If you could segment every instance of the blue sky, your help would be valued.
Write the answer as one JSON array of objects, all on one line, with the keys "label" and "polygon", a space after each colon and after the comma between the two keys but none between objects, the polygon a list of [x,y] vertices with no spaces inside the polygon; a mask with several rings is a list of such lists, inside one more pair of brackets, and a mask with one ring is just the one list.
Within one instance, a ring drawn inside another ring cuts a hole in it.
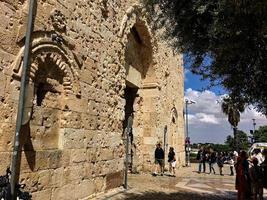
[{"label": "blue sky", "polygon": [[[192,143],[196,143],[201,142],[223,143],[228,135],[232,134],[232,130],[227,120],[227,116],[224,115],[221,111],[220,102],[224,95],[226,95],[226,91],[221,87],[217,86],[212,88],[206,89],[209,84],[208,80],[202,81],[200,76],[192,74],[187,68],[185,63],[185,98],[190,99],[195,101],[196,103],[189,106],[188,110],[189,116],[189,134]],[[249,133],[249,130],[253,128],[252,123],[252,119],[256,119],[256,128],[263,125],[267,125],[266,117],[257,112],[251,105],[241,115],[241,120],[238,127],[239,129]]]}]

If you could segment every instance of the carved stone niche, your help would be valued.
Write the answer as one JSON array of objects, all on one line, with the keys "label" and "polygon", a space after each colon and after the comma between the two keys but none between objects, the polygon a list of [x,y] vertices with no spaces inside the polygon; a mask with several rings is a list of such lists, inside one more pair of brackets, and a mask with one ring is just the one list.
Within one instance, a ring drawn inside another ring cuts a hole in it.
[{"label": "carved stone niche", "polygon": [[[24,118],[24,124],[31,120],[31,127],[30,127],[32,142],[35,150],[49,150],[58,149],[60,130],[61,132],[61,116],[64,111],[63,99],[68,99],[68,96],[80,98],[81,92],[79,81],[79,65],[76,61],[74,55],[63,45],[59,45],[50,39],[52,37],[46,37],[42,38],[35,38],[32,43],[31,64],[28,68],[28,74],[29,88],[26,101],[28,117],[26,121]],[[22,61],[24,48],[22,48],[12,66],[12,75],[14,79],[20,80],[22,71]]]},{"label": "carved stone niche", "polygon": [[[32,46],[31,61],[31,65],[28,69],[29,78],[29,82],[32,83],[36,82],[36,76],[41,69],[46,65],[46,71],[51,71],[56,70],[53,68],[57,68],[57,73],[62,75],[62,79],[60,84],[62,85],[62,93],[65,95],[74,95],[80,97],[81,93],[81,89],[79,83],[79,74],[78,72],[80,68],[79,64],[76,61],[74,54],[62,45],[59,45],[51,40],[51,36],[46,38],[37,38],[33,40]],[[24,47],[22,47],[12,66],[12,76],[16,79],[20,80],[22,71],[22,62],[24,50]],[[53,90],[59,91],[58,87],[54,84],[50,84],[54,86]],[[55,83],[54,81],[51,82]]]}]

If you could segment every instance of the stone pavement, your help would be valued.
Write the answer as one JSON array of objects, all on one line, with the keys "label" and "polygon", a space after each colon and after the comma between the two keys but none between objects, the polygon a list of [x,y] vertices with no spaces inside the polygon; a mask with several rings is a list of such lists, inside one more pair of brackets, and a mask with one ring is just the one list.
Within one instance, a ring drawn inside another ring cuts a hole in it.
[{"label": "stone pavement", "polygon": [[[197,164],[192,164],[192,167],[187,167],[181,168],[177,170],[177,177],[171,177],[166,175],[154,177],[150,175],[146,174],[129,175],[129,188],[126,192],[121,189],[118,191],[113,191],[113,193],[106,194],[94,199],[101,200],[133,200],[137,199],[144,200],[174,200],[178,199],[185,200],[231,200],[236,199],[236,192],[234,184],[235,182],[235,176],[229,176],[230,172],[228,164],[224,166],[224,176],[220,176],[219,174],[211,174],[203,173],[199,174],[196,172]],[[265,198],[267,197],[265,190]],[[218,172],[217,168],[214,169]]]}]

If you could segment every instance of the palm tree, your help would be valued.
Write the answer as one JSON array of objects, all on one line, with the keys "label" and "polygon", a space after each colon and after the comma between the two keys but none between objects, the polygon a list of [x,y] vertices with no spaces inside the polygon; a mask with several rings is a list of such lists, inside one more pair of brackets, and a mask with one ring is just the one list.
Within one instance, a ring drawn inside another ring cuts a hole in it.
[{"label": "palm tree", "polygon": [[228,121],[231,125],[233,127],[234,141],[234,145],[237,149],[239,152],[239,146],[237,143],[237,128],[238,124],[240,121],[240,115],[245,109],[245,105],[244,101],[240,99],[238,100],[235,99],[229,96],[225,97],[224,97],[221,105],[222,111],[222,112],[228,116]]}]

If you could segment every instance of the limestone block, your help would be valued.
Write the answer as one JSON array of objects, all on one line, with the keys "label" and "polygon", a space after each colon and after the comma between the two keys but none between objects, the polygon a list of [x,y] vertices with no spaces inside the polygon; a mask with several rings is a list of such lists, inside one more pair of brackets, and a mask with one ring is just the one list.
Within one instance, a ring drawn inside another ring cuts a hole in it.
[{"label": "limestone block", "polygon": [[11,166],[11,162],[12,154],[11,152],[6,152],[0,151],[0,173],[1,175],[5,174],[7,168]]},{"label": "limestone block", "polygon": [[10,123],[14,123],[15,125],[16,121],[17,107],[17,103],[16,103],[9,99],[5,100],[5,97],[1,97],[0,95],[0,107],[1,113],[0,118],[0,122]]},{"label": "limestone block", "polygon": [[54,127],[58,127],[59,125],[59,120],[61,113],[61,111],[56,109],[55,109],[45,108],[47,109],[42,109],[43,122],[43,126],[48,127],[46,128]]},{"label": "limestone block", "polygon": [[117,172],[115,172],[107,175],[106,178],[106,190],[112,189],[118,187],[122,185],[123,181],[123,172],[121,171]]},{"label": "limestone block", "polygon": [[38,174],[38,190],[43,190],[49,187],[51,183],[51,170],[43,170],[45,171],[40,171]]},{"label": "limestone block", "polygon": [[[21,172],[26,173],[26,172],[30,172],[36,170],[36,152],[32,151],[22,151],[21,154],[21,161],[20,168]],[[43,169],[48,169],[48,167],[43,167]],[[39,164],[43,166],[43,164],[41,163]]]},{"label": "limestone block", "polygon": [[63,150],[62,151],[62,156],[60,160],[60,166],[65,167],[69,166],[70,162],[71,150],[65,149]]},{"label": "limestone block", "polygon": [[99,100],[96,97],[97,88],[90,85],[84,82],[80,82],[81,88],[81,94],[82,96],[92,100]]},{"label": "limestone block", "polygon": [[5,95],[5,92],[6,78],[4,74],[2,73],[0,73],[0,86],[1,84],[0,91],[0,96],[2,99]]},{"label": "limestone block", "polygon": [[99,103],[92,100],[89,100],[88,103],[88,108],[87,113],[91,115],[95,115],[99,114],[99,110],[100,108]]},{"label": "limestone block", "polygon": [[23,182],[21,183],[26,184],[26,188],[25,189],[30,192],[32,193],[38,191],[38,173],[34,172],[32,173],[23,173],[20,177],[20,182]]},{"label": "limestone block", "polygon": [[15,133],[15,124],[7,123],[0,123],[0,152],[11,152],[12,150],[12,145]]},{"label": "limestone block", "polygon": [[94,181],[95,187],[95,188],[96,191],[94,191],[98,193],[104,190],[105,184],[105,178],[103,177],[97,177]]},{"label": "limestone block", "polygon": [[[85,137],[84,142],[85,148],[89,148],[99,146],[95,144],[99,144],[101,140],[101,135],[98,131],[90,130],[84,130],[84,139]],[[96,142],[98,143],[95,143]]]},{"label": "limestone block", "polygon": [[87,160],[87,156],[86,149],[75,149],[71,150],[71,163],[82,163],[86,161]]},{"label": "limestone block", "polygon": [[145,129],[144,127],[144,132],[143,136],[146,137],[151,137],[152,135],[152,131],[153,133],[152,128],[148,127],[146,127]]},{"label": "limestone block", "polygon": [[31,142],[33,149],[38,151],[39,150],[43,150],[44,148],[43,144],[44,144],[42,139],[44,135],[45,131],[45,127],[43,126],[30,125],[30,130]]},{"label": "limestone block", "polygon": [[81,73],[81,79],[79,80],[83,81],[83,82],[88,84],[91,85],[96,81],[97,77],[96,73],[94,71],[88,70],[91,68],[85,68]]},{"label": "limestone block", "polygon": [[113,133],[115,134],[110,134],[109,138],[105,140],[104,146],[109,147],[116,147],[121,144],[123,143],[122,138],[122,133]]},{"label": "limestone block", "polygon": [[125,148],[123,144],[121,142],[119,145],[115,147],[114,152],[114,158],[116,159],[120,158],[124,158],[125,152]]},{"label": "limestone block", "polygon": [[63,145],[63,149],[79,149],[84,148],[85,141],[85,137],[86,131],[81,129],[77,129],[67,128],[62,131],[64,132],[62,138]]},{"label": "limestone block", "polygon": [[65,184],[66,184],[63,180],[64,172],[64,168],[62,167],[60,168],[58,168],[51,171],[51,178],[50,176],[51,181],[50,185],[53,187],[60,187],[64,185]]},{"label": "limestone block", "polygon": [[152,137],[144,137],[144,144],[147,145],[154,145],[158,142],[158,138]]},{"label": "limestone block", "polygon": [[66,111],[65,110],[61,116],[61,127],[64,128],[71,128],[78,129],[82,127],[82,122],[81,117],[82,119],[81,115],[83,114],[76,112]]},{"label": "limestone block", "polygon": [[[71,200],[76,199],[75,196],[76,196],[76,192],[74,192],[76,187],[75,183],[72,183],[65,185],[52,191],[52,194],[51,199],[56,199],[54,200],[58,199]],[[81,192],[80,190],[77,191]]]},{"label": "limestone block", "polygon": [[93,163],[89,162],[85,163],[84,162],[85,174],[85,179],[91,179],[93,177],[94,165]]},{"label": "limestone block", "polygon": [[88,148],[87,151],[86,155],[87,153],[87,158],[89,162],[96,163],[98,161],[99,161],[100,152],[100,148],[95,147],[93,148]]},{"label": "limestone block", "polygon": [[51,169],[55,169],[61,166],[62,151],[60,150],[53,150],[55,151],[50,151],[48,155],[49,168]]},{"label": "limestone block", "polygon": [[84,180],[80,182],[78,182],[80,183],[75,186],[75,191],[79,191],[77,192],[75,192],[75,199],[82,199],[86,198],[87,199],[90,195],[94,194],[97,190],[97,183],[96,185],[95,181],[91,180]]},{"label": "limestone block", "polygon": [[96,130],[97,128],[98,117],[94,115],[91,115],[83,113],[82,112],[82,116],[81,114],[83,128],[89,130]]},{"label": "limestone block", "polygon": [[[57,149],[58,147],[58,141],[59,131],[59,127],[55,127],[49,128],[40,127],[40,131],[38,134],[37,132],[38,136],[39,137],[35,138],[35,141],[39,141],[40,145],[40,150],[50,150]],[[42,131],[44,132],[41,132]],[[42,134],[39,134],[40,133]]]},{"label": "limestone block", "polygon": [[37,106],[33,108],[32,116],[31,120],[31,124],[34,125],[43,126],[43,120],[44,122],[42,111],[43,113],[43,109],[42,108],[38,106],[37,108]]},{"label": "limestone block", "polygon": [[72,183],[76,180],[83,180],[85,177],[85,169],[83,165],[81,164],[77,164],[79,165],[73,165],[68,167],[64,169],[63,174],[63,182],[66,183]]},{"label": "limestone block", "polygon": [[37,200],[50,200],[51,198],[52,189],[46,189],[48,190],[43,190],[36,192],[32,193],[31,196],[32,194],[32,199]]},{"label": "limestone block", "polygon": [[112,148],[105,148],[100,150],[100,155],[98,159],[101,161],[111,160],[114,159],[114,152]]},{"label": "limestone block", "polygon": [[87,105],[88,103],[87,99],[81,99],[74,97],[70,98],[69,96],[68,98],[66,98],[61,102],[63,106],[64,109],[77,112],[81,113],[86,112]]},{"label": "limestone block", "polygon": [[6,85],[6,89],[10,95],[11,99],[15,101],[18,101],[19,99],[20,86],[20,82],[15,80],[14,79],[11,83]]}]

